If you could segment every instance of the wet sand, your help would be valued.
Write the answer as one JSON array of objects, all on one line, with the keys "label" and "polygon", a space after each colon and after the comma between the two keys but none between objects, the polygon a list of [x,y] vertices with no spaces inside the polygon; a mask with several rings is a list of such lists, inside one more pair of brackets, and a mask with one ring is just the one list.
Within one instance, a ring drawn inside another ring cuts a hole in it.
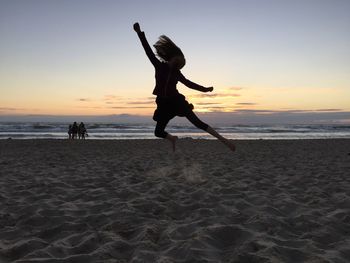
[{"label": "wet sand", "polygon": [[97,141],[39,140],[0,140],[0,262],[338,262],[349,262],[350,251],[350,140],[341,140],[237,141],[237,152],[232,153],[217,141],[183,139],[178,142],[177,152],[172,153],[167,142],[160,140]]}]

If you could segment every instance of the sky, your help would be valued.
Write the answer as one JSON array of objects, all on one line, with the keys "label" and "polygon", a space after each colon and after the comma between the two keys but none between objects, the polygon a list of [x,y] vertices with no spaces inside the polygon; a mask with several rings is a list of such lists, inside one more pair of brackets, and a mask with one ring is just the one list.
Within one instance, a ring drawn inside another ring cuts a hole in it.
[{"label": "sky", "polygon": [[289,116],[314,115],[319,122],[332,120],[341,123],[350,123],[350,1],[346,0],[192,0],[148,0],[0,0],[0,116],[39,115],[97,115],[152,115],[155,107],[152,91],[154,87],[154,68],[147,58],[132,25],[138,21],[150,44],[154,44],[160,35],[166,34],[180,47],[185,55],[187,63],[181,72],[189,79],[203,86],[214,86],[213,93],[199,93],[179,84],[178,89],[193,104],[198,114],[214,115],[225,120],[244,116],[264,119],[268,115],[277,121]]}]

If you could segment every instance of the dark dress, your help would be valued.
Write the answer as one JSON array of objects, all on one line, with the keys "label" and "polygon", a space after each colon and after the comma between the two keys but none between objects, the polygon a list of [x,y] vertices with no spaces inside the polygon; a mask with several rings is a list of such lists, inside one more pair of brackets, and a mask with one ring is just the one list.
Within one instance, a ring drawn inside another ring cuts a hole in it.
[{"label": "dark dress", "polygon": [[193,112],[193,105],[187,102],[184,95],[180,94],[177,89],[176,86],[179,81],[188,87],[202,92],[206,91],[205,87],[199,85],[185,78],[179,69],[171,69],[168,64],[157,59],[146,39],[144,32],[140,32],[138,35],[145,51],[148,57],[155,69],[155,74],[156,84],[153,93],[156,97],[157,108],[154,113],[153,118],[157,123],[155,134],[158,137],[165,138],[167,134],[164,130],[169,121],[176,116],[185,117],[189,119],[195,126],[206,131],[208,125],[199,120],[199,119]]}]

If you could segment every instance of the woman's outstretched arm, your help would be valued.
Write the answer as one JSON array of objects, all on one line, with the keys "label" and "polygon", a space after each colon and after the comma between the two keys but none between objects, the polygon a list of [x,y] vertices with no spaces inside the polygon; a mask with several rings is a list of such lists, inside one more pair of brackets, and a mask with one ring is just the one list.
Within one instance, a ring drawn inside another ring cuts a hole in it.
[{"label": "woman's outstretched arm", "polygon": [[213,91],[213,87],[204,87],[191,81],[187,79],[180,73],[180,76],[179,81],[189,88],[203,92],[209,92]]},{"label": "woman's outstretched arm", "polygon": [[137,34],[141,42],[146,54],[151,62],[155,67],[159,65],[161,62],[157,59],[150,46],[145,36],[145,32],[141,31],[139,23],[135,23],[133,26],[134,29]]}]

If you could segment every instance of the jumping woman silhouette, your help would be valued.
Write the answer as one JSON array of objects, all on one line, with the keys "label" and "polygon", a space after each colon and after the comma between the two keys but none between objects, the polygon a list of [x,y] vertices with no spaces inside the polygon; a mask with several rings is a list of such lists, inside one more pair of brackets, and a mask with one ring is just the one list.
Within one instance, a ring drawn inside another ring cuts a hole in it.
[{"label": "jumping woman silhouette", "polygon": [[146,39],[145,34],[140,28],[139,23],[135,23],[133,27],[136,32],[149,59],[155,68],[156,85],[152,93],[157,96],[156,101],[157,107],[152,118],[157,122],[155,130],[155,136],[169,140],[172,143],[173,151],[175,151],[175,145],[178,138],[166,132],[165,129],[169,121],[176,116],[185,117],[193,124],[200,129],[204,130],[218,139],[227,146],[230,150],[235,151],[235,145],[230,141],[222,136],[211,127],[198,118],[193,111],[193,105],[188,103],[185,98],[185,96],[179,93],[176,87],[177,82],[179,81],[189,88],[203,92],[209,92],[213,91],[213,87],[203,87],[185,78],[180,71],[185,65],[185,58],[180,48],[175,45],[168,37],[164,35],[160,36],[158,41],[154,45],[157,55],[161,60],[157,59]]}]

